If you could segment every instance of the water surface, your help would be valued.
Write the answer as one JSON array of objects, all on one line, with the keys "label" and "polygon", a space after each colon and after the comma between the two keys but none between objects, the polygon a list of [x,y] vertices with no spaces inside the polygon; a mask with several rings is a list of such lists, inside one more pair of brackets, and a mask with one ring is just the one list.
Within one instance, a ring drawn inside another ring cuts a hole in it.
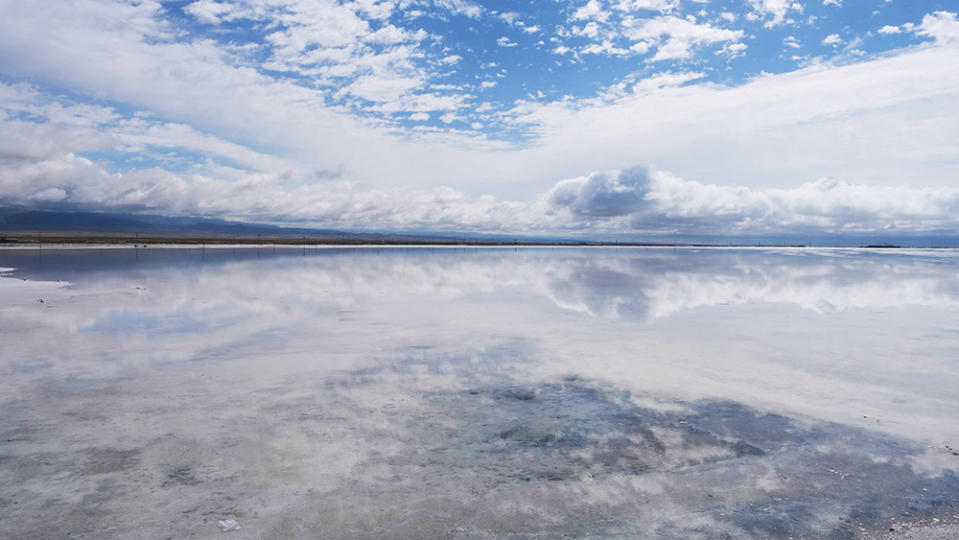
[{"label": "water surface", "polygon": [[[670,538],[951,536],[959,514],[959,253],[947,250],[504,248],[220,248],[208,249],[0,250],[0,286],[0,537],[280,538],[447,537],[627,537]],[[219,520],[237,520],[240,530],[221,533]]]}]

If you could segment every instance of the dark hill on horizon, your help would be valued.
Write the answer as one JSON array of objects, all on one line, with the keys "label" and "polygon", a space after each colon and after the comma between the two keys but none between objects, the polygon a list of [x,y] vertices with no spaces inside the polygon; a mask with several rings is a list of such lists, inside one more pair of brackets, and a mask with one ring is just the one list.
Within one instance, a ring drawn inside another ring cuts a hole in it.
[{"label": "dark hill on horizon", "polygon": [[248,234],[313,234],[324,235],[349,234],[338,230],[285,227],[266,224],[255,224],[208,218],[178,217],[145,214],[111,213],[74,211],[26,210],[6,208],[0,210],[0,230],[7,232],[41,231],[46,232],[90,232],[113,233],[185,233]]},{"label": "dark hill on horizon", "polygon": [[220,219],[109,212],[40,210],[7,207],[0,209],[0,234],[32,242],[34,233],[45,242],[72,241],[82,242],[97,241],[130,241],[136,238],[153,241],[216,242],[261,240],[291,242],[303,240],[310,242],[351,243],[371,242],[376,243],[449,243],[460,242],[501,244],[518,242],[535,243],[571,243],[576,241],[558,238],[538,238],[472,233],[380,231],[372,232],[361,232],[301,227],[286,227],[268,224],[238,222]]},{"label": "dark hill on horizon", "polygon": [[507,244],[552,245],[585,245],[608,244],[618,245],[757,246],[915,247],[959,247],[959,236],[954,232],[916,234],[902,233],[825,233],[812,231],[761,235],[724,235],[720,234],[672,235],[637,233],[612,235],[574,236],[477,233],[462,231],[350,231],[241,222],[222,219],[111,212],[45,210],[19,207],[0,207],[0,239],[25,243],[130,243],[137,240],[146,243],[253,243],[374,244],[456,244],[499,245]]}]

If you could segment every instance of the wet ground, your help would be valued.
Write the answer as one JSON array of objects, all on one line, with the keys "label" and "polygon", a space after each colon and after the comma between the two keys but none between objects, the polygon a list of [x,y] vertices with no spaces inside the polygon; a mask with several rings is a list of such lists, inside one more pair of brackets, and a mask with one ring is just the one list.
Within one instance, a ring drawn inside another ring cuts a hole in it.
[{"label": "wet ground", "polygon": [[744,538],[953,538],[959,518],[959,331],[959,273],[954,252],[909,252],[897,255],[826,251],[424,250],[338,250],[310,253],[161,251],[140,253],[82,251],[53,253],[0,252],[2,292],[27,279],[45,302],[10,294],[0,310],[0,538],[384,538]]}]

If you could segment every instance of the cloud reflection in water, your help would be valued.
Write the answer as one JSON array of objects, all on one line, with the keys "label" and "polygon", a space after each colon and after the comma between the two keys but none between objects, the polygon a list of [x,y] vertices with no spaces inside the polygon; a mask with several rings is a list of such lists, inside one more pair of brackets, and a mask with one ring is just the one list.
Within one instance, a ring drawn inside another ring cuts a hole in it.
[{"label": "cloud reflection in water", "polygon": [[[322,533],[339,537],[396,535],[445,536],[520,533],[689,536],[822,536],[885,528],[889,519],[946,514],[957,507],[959,460],[945,446],[959,447],[955,316],[959,308],[957,254],[949,251],[877,253],[852,250],[490,249],[329,249],[305,251],[221,249],[92,252],[0,252],[0,266],[17,268],[0,286],[16,278],[71,281],[71,287],[50,290],[47,302],[0,307],[5,346],[1,358],[4,448],[0,471],[4,534],[23,533],[53,508],[84,537],[134,531],[215,534],[215,517],[235,516],[252,537]],[[133,523],[149,504],[156,522]],[[82,516],[115,514],[113,524]]]}]

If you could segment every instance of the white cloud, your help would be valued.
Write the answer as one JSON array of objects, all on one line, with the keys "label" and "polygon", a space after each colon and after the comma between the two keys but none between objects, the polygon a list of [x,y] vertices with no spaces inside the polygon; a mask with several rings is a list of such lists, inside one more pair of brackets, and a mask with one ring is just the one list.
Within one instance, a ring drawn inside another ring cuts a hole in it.
[{"label": "white cloud", "polygon": [[418,87],[424,82],[420,79],[399,77],[392,78],[370,75],[358,79],[341,91],[373,102],[388,102],[395,101],[411,90]]},{"label": "white cloud", "polygon": [[387,24],[365,37],[365,40],[372,43],[385,44],[391,44],[414,41],[421,41],[427,37],[427,33],[422,30],[412,33],[401,29],[391,24]]},{"label": "white cloud", "polygon": [[[201,175],[185,177],[157,169],[110,175],[88,160],[68,154],[46,160],[9,162],[0,174],[0,196],[9,202],[81,209],[90,205],[103,209],[161,212],[176,215],[198,215],[350,228],[431,229],[531,232],[540,231],[621,233],[635,231],[663,234],[705,234],[896,231],[902,233],[935,230],[955,230],[959,223],[959,188],[877,187],[822,180],[787,189],[760,190],[743,187],[710,185],[684,180],[666,172],[635,169],[597,173],[558,182],[552,189],[530,202],[499,201],[489,196],[470,196],[448,188],[421,190],[371,188],[342,181],[287,188],[285,176],[248,174],[236,181],[221,181]],[[482,124],[472,123],[472,129],[482,129]]]},{"label": "white cloud", "polygon": [[560,214],[576,227],[587,227],[600,230],[635,230],[666,233],[677,231],[705,233],[807,231],[872,231],[893,229],[900,232],[927,230],[952,230],[959,222],[959,188],[919,189],[902,186],[872,187],[825,179],[784,190],[755,190],[743,187],[707,185],[684,180],[667,173],[635,169],[598,173],[561,181],[544,196],[552,211]]},{"label": "white cloud", "polygon": [[662,89],[681,86],[691,81],[697,80],[706,77],[706,74],[702,72],[683,72],[679,73],[668,72],[649,77],[641,80],[634,85],[632,89],[633,93],[638,94],[649,93]]},{"label": "white cloud", "polygon": [[897,26],[887,25],[882,26],[877,32],[881,34],[896,34],[901,33],[901,29]]},{"label": "white cloud", "polygon": [[502,12],[496,17],[502,20],[511,25],[516,24],[519,20],[520,15],[516,12]]},{"label": "white cloud", "polygon": [[74,151],[78,152],[99,150],[113,146],[117,142],[115,138],[94,129],[76,126],[68,126],[57,124],[39,124],[31,122],[6,121],[0,124],[0,162],[10,159],[42,159],[49,156]]},{"label": "white cloud", "polygon": [[[475,3],[464,0],[431,0],[435,6],[446,10],[453,14],[472,18],[479,18],[484,12],[483,7]],[[420,3],[424,4],[428,4],[430,0],[421,0]]]},{"label": "white cloud", "polygon": [[218,24],[220,21],[220,17],[231,11],[229,6],[212,0],[199,0],[187,6],[184,10],[195,17],[199,22],[210,24]]},{"label": "white cloud", "polygon": [[[577,148],[583,158],[576,163],[624,167],[639,160],[720,185],[736,178],[748,185],[788,185],[797,179],[833,176],[864,183],[911,183],[917,185],[940,185],[959,174],[959,166],[952,159],[959,134],[959,69],[959,51],[948,48],[927,48],[877,60],[842,66],[819,64],[785,75],[766,75],[733,89],[709,84],[664,90],[639,97],[625,95],[613,102],[526,104],[516,111],[518,120],[537,127],[540,149]],[[560,167],[552,169],[557,177],[565,173]],[[694,160],[690,160],[689,148],[696,148]],[[783,96],[791,96],[784,108]],[[530,150],[527,155],[543,155]]]},{"label": "white cloud", "polygon": [[352,0],[357,9],[365,14],[372,19],[380,20],[389,18],[396,8],[397,2],[394,0]]},{"label": "white cloud", "polygon": [[33,122],[8,121],[0,126],[0,157],[40,158],[62,153],[104,150],[112,147],[133,154],[144,152],[151,148],[160,150],[181,149],[203,154],[209,158],[224,158],[238,165],[260,170],[294,170],[298,167],[291,162],[197,131],[188,125],[144,119],[140,115],[124,116],[109,108],[101,106],[79,105],[67,102],[50,101],[50,97],[27,85],[4,85],[0,82],[0,117],[11,112],[25,112],[31,115]]},{"label": "white cloud", "polygon": [[824,38],[821,42],[824,45],[837,45],[843,43],[843,41],[838,34],[830,34]]},{"label": "white cloud", "polygon": [[720,55],[724,55],[729,59],[739,58],[745,55],[745,52],[748,47],[745,43],[735,42],[737,43],[727,43],[718,51],[714,54]]},{"label": "white cloud", "polygon": [[609,13],[603,9],[602,4],[597,0],[589,0],[588,2],[576,10],[571,16],[571,20],[584,20],[593,19],[601,21],[606,21],[609,17]]},{"label": "white cloud", "polygon": [[842,0],[823,0],[823,5],[826,6],[833,5],[831,6],[841,7],[842,5]]},{"label": "white cloud", "polygon": [[[397,5],[394,1],[378,2],[371,0],[347,3],[306,0],[201,0],[187,6],[186,10],[203,22],[235,21],[239,20],[252,21],[269,30],[263,48],[271,54],[263,65],[272,70],[323,79],[325,86],[333,87],[331,97],[348,103],[351,98],[360,98],[377,102],[392,101],[394,111],[407,92],[421,89],[431,75],[424,50],[429,48],[419,44],[430,36],[422,29],[401,28],[382,19],[388,18]],[[454,13],[473,16],[476,8],[472,4],[458,0],[437,3],[435,7]],[[434,65],[442,65],[457,55],[438,58]]]},{"label": "white cloud", "polygon": [[428,93],[426,94],[404,95],[396,100],[378,104],[370,107],[384,112],[393,113],[400,111],[406,111],[425,112],[447,110],[454,110],[464,108],[466,101],[466,96],[462,94],[445,94]]},{"label": "white cloud", "polygon": [[679,0],[617,0],[614,5],[615,9],[622,11],[626,11],[630,12],[644,10],[657,11],[663,13],[669,12],[679,7]]},{"label": "white cloud", "polygon": [[[614,56],[625,56],[630,54],[630,50],[629,50],[614,46],[610,41],[607,40],[600,43],[592,43],[582,48],[580,52],[583,54],[602,54]],[[638,52],[638,48],[637,50],[633,50],[633,52]]]},{"label": "white cloud", "polygon": [[945,45],[953,45],[959,43],[959,19],[957,19],[957,14],[945,11],[938,11],[931,14],[928,14],[923,17],[922,22],[915,30],[918,35],[934,38],[937,43]]},{"label": "white cloud", "polygon": [[637,73],[631,74],[619,83],[608,88],[601,97],[609,101],[614,101],[628,95],[638,95],[653,94],[665,89],[678,87],[692,81],[706,77],[704,72],[663,72],[650,76],[642,77]]},{"label": "white cloud", "polygon": [[610,173],[595,173],[585,177],[580,177],[561,181],[547,193],[546,199],[555,210],[567,212],[575,218],[588,220],[623,217],[639,212],[648,205],[646,200],[650,181],[648,172],[643,169],[631,169],[625,171]]},{"label": "white cloud", "polygon": [[31,196],[31,200],[42,202],[59,202],[66,198],[67,196],[66,192],[61,188],[51,187],[36,193]]},{"label": "white cloud", "polygon": [[687,58],[692,55],[691,48],[696,45],[728,41],[736,42],[744,36],[744,31],[718,28],[708,24],[697,24],[688,20],[673,16],[658,16],[660,17],[633,22],[622,31],[627,37],[635,42],[644,42],[648,40],[661,43],[652,61]]},{"label": "white cloud", "polygon": [[513,47],[517,46],[517,43],[513,42],[506,36],[502,36],[495,41],[501,47]]},{"label": "white cloud", "polygon": [[786,23],[786,16],[791,11],[802,12],[802,4],[791,0],[747,0],[753,10],[754,14],[762,18],[766,18],[765,27],[771,27]]},{"label": "white cloud", "polygon": [[571,30],[574,35],[583,36],[592,38],[596,38],[599,34],[599,25],[595,22],[592,21],[580,27],[573,27]]},{"label": "white cloud", "polygon": [[629,50],[636,54],[643,55],[647,53],[651,47],[649,42],[642,41],[638,41],[630,45]]},{"label": "white cloud", "polygon": [[[580,25],[574,25],[559,32],[560,37],[576,36],[589,38],[593,42],[574,48],[579,54],[603,54],[613,56],[629,56],[633,54],[645,54],[653,47],[659,48],[651,61],[691,58],[693,46],[728,41],[737,41],[745,35],[743,31],[719,28],[707,23],[698,24],[693,16],[681,17],[669,14],[678,6],[678,2],[651,0],[623,0],[612,5],[613,11],[606,10],[601,2],[593,1],[584,5],[570,17],[570,21],[587,21]],[[553,50],[563,53],[573,50],[567,45],[561,45]],[[661,13],[651,18],[651,12]]]}]

